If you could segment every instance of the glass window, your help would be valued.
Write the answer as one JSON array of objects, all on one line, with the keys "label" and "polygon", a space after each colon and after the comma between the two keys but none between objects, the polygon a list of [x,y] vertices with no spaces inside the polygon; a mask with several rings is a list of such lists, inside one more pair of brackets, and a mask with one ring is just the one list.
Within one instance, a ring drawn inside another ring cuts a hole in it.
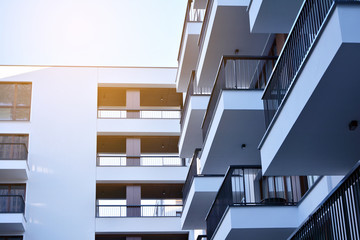
[{"label": "glass window", "polygon": [[31,92],[31,83],[0,83],[0,120],[29,120],[30,118]]}]

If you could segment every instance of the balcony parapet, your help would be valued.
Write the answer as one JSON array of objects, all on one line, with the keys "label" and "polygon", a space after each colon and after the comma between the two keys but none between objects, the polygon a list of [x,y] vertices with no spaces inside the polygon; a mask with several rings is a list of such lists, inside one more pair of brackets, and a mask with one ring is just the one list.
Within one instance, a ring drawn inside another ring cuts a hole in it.
[{"label": "balcony parapet", "polygon": [[181,110],[175,109],[125,109],[127,108],[106,109],[100,108],[102,109],[98,109],[98,118],[101,119],[180,119],[181,115]]},{"label": "balcony parapet", "polygon": [[96,218],[112,217],[116,218],[125,217],[181,217],[182,210],[183,206],[181,205],[96,205]]},{"label": "balcony parapet", "polygon": [[185,159],[178,156],[171,156],[167,155],[165,156],[157,155],[153,155],[145,156],[147,155],[137,156],[127,156],[123,154],[98,154],[97,159],[97,167],[125,167],[129,166],[134,167],[134,166],[149,167],[181,167],[186,166]]},{"label": "balcony parapet", "polygon": [[218,69],[216,80],[213,86],[205,117],[202,124],[203,138],[205,140],[207,136],[219,99],[223,90],[260,90],[264,87],[276,61],[277,57],[269,56],[241,56],[236,55],[232,56],[223,56]]}]

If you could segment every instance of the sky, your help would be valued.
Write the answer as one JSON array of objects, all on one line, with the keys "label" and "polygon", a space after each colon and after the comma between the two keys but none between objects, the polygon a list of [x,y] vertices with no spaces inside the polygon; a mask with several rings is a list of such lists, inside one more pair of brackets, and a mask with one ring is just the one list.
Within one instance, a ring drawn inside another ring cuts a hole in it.
[{"label": "sky", "polygon": [[40,0],[0,0],[0,65],[40,65],[53,66],[57,65],[64,66],[128,66],[151,67],[177,67],[177,58],[185,14],[187,0]]}]

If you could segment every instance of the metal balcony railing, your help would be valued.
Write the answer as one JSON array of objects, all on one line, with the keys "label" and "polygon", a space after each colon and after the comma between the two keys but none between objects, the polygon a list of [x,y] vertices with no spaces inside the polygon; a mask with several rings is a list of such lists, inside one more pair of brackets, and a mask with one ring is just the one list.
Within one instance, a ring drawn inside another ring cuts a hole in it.
[{"label": "metal balcony railing", "polygon": [[201,56],[203,48],[204,42],[205,37],[209,22],[211,12],[210,12],[212,8],[214,0],[208,0],[207,3],[207,4],[204,17],[202,26],[198,42],[199,50],[199,56]]},{"label": "metal balcony railing", "polygon": [[303,6],[288,37],[272,74],[270,77],[269,82],[264,92],[263,96],[266,126],[268,128],[278,110],[295,79],[302,68],[303,64],[323,27],[326,22],[328,16],[332,11],[337,3],[344,2],[359,2],[359,0],[305,0]]},{"label": "metal balcony railing", "polygon": [[181,38],[179,51],[177,60],[179,61],[180,55],[182,51],[184,42],[183,43],[186,26],[188,22],[203,22],[205,14],[205,9],[198,9],[194,8],[194,4],[193,0],[188,0],[185,17],[184,21],[182,34]]},{"label": "metal balcony railing", "polygon": [[211,88],[207,87],[199,87],[196,82],[195,75],[196,77],[195,71],[192,71],[191,77],[189,83],[185,99],[183,109],[182,109],[180,122],[181,130],[183,129],[184,123],[189,105],[190,99],[193,96],[210,96],[211,92]]},{"label": "metal balcony railing", "polygon": [[136,166],[134,163],[136,162],[138,166],[159,167],[168,167],[185,166],[185,159],[178,156],[161,156],[157,155],[151,156],[126,156],[122,154],[117,155],[115,154],[107,155],[98,154],[97,159],[97,166],[108,167],[112,166],[115,167]]},{"label": "metal balcony railing", "polygon": [[134,119],[180,119],[181,117],[181,110],[173,109],[168,109],[164,110],[162,109],[131,109],[98,109],[98,118],[103,119],[127,119],[125,118]]},{"label": "metal balcony railing", "polygon": [[0,195],[0,213],[24,213],[25,209],[25,203],[24,199],[22,195]]},{"label": "metal balcony railing", "polygon": [[26,144],[22,143],[0,143],[0,160],[27,160],[28,156],[28,152],[27,149]]},{"label": "metal balcony railing", "polygon": [[198,156],[201,150],[202,149],[196,149],[193,155],[190,167],[182,190],[183,196],[183,201],[184,205],[185,205],[187,197],[191,187],[192,182],[194,178],[194,177],[198,175],[198,166],[197,164],[198,160]]},{"label": "metal balcony railing", "polygon": [[296,205],[298,200],[314,185],[314,181],[308,184],[307,189],[303,189],[303,193],[299,197],[300,185],[296,183],[295,179],[301,177],[282,176],[270,177],[272,176],[263,177],[262,175],[260,166],[231,166],[228,171],[206,218],[207,228],[207,237],[210,240],[221,221],[228,208],[232,206],[261,206],[265,205],[269,206],[273,205],[280,206],[292,206]]},{"label": "metal balcony railing", "polygon": [[331,239],[360,239],[360,163],[359,161],[353,169],[324,200],[319,206],[297,230],[293,234],[289,239],[296,240],[301,240],[310,239],[314,240]]},{"label": "metal balcony railing", "polygon": [[205,140],[220,96],[223,90],[246,90],[263,89],[267,80],[271,73],[277,57],[267,56],[236,56],[223,56],[217,73],[216,80],[214,84],[204,120],[202,125],[203,139]]},{"label": "metal balcony railing", "polygon": [[181,205],[96,205],[96,218],[107,217],[181,217],[182,210],[183,206]]}]

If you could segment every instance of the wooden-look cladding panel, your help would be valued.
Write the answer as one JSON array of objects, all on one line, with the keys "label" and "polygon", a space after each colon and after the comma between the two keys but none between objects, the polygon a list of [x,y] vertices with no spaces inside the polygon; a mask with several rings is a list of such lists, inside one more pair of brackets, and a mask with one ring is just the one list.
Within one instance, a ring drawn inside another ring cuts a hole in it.
[{"label": "wooden-look cladding panel", "polygon": [[[128,101],[136,101],[133,103],[136,105],[140,104],[140,107],[180,107],[182,104],[182,93],[177,93],[175,88],[132,88],[110,87],[98,87],[98,107],[114,106],[123,107],[127,106],[129,107],[134,105]],[[138,98],[134,100],[133,95],[131,98],[127,98],[127,92],[140,91],[139,99],[140,97],[140,102],[138,102]]]},{"label": "wooden-look cladding panel", "polygon": [[105,184],[97,184],[96,195],[97,199],[127,199],[126,190],[128,186],[140,186],[141,190],[140,189],[141,195],[141,199],[182,199],[182,192],[183,184],[123,184],[119,183]]},{"label": "wooden-look cladding panel", "polygon": [[[136,136],[137,139],[140,139],[141,151],[142,154],[151,153],[159,153],[157,154],[165,153],[169,153],[178,154],[178,146],[179,136]],[[126,153],[126,138],[130,139],[133,137],[123,136],[97,136],[97,153]]]}]

